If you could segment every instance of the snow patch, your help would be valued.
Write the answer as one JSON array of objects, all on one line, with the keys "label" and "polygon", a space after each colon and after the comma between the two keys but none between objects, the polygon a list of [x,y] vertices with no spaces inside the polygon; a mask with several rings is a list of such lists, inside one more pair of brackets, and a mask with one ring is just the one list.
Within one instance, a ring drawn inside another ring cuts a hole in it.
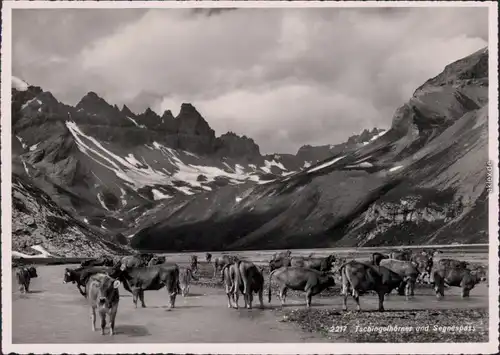
[{"label": "snow patch", "polygon": [[40,143],[36,143],[38,144],[33,145],[28,149],[31,151],[32,151],[36,150],[38,146]]},{"label": "snow patch", "polygon": [[83,220],[87,225],[89,222],[87,218],[84,218]]},{"label": "snow patch", "polygon": [[23,149],[26,149],[27,147],[27,146],[23,141],[21,137],[16,135],[17,138],[21,144]]},{"label": "snow patch", "polygon": [[370,141],[371,142],[381,137],[387,133],[388,131],[389,130],[385,130],[381,132],[371,138]]},{"label": "snow patch", "polygon": [[103,208],[104,208],[109,211],[109,210],[105,204],[101,193],[98,193],[97,196],[99,201]]},{"label": "snow patch", "polygon": [[12,76],[11,78],[11,82],[12,88],[13,88],[19,91],[25,91],[27,90],[29,86],[26,82],[15,76]]},{"label": "snow patch", "polygon": [[236,197],[235,200],[238,204],[242,199],[241,197]]},{"label": "snow patch", "polygon": [[126,195],[126,191],[122,188],[120,188],[121,193],[121,197],[120,197],[121,199],[122,207],[125,207],[127,204]]},{"label": "snow patch", "polygon": [[33,102],[37,99],[36,98],[32,98],[22,105],[21,110],[23,110],[27,107]]},{"label": "snow patch", "polygon": [[30,173],[29,175],[29,171],[28,169],[25,161],[24,160],[23,158],[22,161],[22,162],[25,170],[28,176],[31,177]]},{"label": "snow patch", "polygon": [[31,246],[31,248],[41,253],[43,255],[38,255],[38,257],[52,257],[52,255],[45,250],[41,245],[34,245],[36,246]]},{"label": "snow patch", "polygon": [[126,116],[126,118],[133,122],[137,127],[142,128],[146,128],[146,126],[145,125],[141,125],[137,123],[134,119],[128,116]]},{"label": "snow patch", "polygon": [[193,192],[188,188],[184,186],[180,186],[182,187],[174,187],[178,190],[182,192],[187,195],[193,195]]},{"label": "snow patch", "polygon": [[165,194],[160,191],[156,189],[152,189],[151,191],[152,191],[154,198],[155,201],[158,200],[171,198],[172,196]]},{"label": "snow patch", "polygon": [[368,162],[361,162],[361,163],[354,165],[350,165],[345,167],[348,168],[352,168],[356,167],[365,168],[373,167],[373,164],[372,164]]},{"label": "snow patch", "polygon": [[399,166],[392,167],[392,168],[388,170],[391,172],[398,170],[404,167],[401,165]]},{"label": "snow patch", "polygon": [[305,161],[303,167],[303,168],[307,168],[311,166],[311,162],[309,161]]},{"label": "snow patch", "polygon": [[345,157],[346,156],[342,156],[337,158],[336,158],[332,160],[319,165],[311,169],[307,170],[307,173],[309,173],[317,171],[325,168],[331,165]]}]

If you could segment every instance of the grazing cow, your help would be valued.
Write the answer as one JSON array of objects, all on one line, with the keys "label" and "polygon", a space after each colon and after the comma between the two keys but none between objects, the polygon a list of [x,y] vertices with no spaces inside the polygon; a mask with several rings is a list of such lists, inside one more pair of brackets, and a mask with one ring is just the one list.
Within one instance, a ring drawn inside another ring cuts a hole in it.
[{"label": "grazing cow", "polygon": [[146,308],[144,300],[144,291],[151,290],[159,290],[165,286],[170,298],[170,308],[174,308],[176,296],[180,292],[179,275],[179,268],[177,264],[165,264],[142,267],[134,267],[128,268],[123,264],[119,266],[116,266],[110,276],[114,278],[118,278],[123,284],[124,288],[133,295],[133,303],[137,309],[137,299],[140,299],[142,308]]},{"label": "grazing cow", "polygon": [[88,291],[87,299],[88,299],[91,309],[92,332],[96,330],[95,326],[96,318],[96,310],[97,308],[101,321],[101,335],[104,335],[104,332],[106,324],[106,315],[109,315],[110,329],[110,336],[115,335],[115,320],[118,308],[119,300],[119,291],[120,281],[112,278],[109,275],[98,273],[89,277],[86,287]]},{"label": "grazing cow", "polygon": [[359,301],[359,296],[371,290],[377,292],[379,299],[378,311],[384,311],[383,303],[385,294],[389,293],[397,287],[400,295],[404,290],[404,283],[402,278],[396,273],[382,266],[378,266],[367,264],[353,260],[344,264],[340,267],[340,271],[342,279],[342,293],[344,297],[343,303],[344,305],[344,310],[347,310],[347,298],[350,290],[357,304],[357,310],[360,311],[361,309]]},{"label": "grazing cow", "polygon": [[419,277],[417,278],[417,282],[423,283],[426,277],[429,277],[432,269],[433,263],[433,258],[431,254],[425,252],[417,253],[411,256],[410,260],[416,267],[419,272]]},{"label": "grazing cow", "polygon": [[207,252],[205,256],[206,256],[206,259],[207,263],[210,263],[212,258],[212,254]]},{"label": "grazing cow", "polygon": [[215,277],[218,270],[222,271],[225,265],[230,264],[235,262],[240,259],[236,256],[224,254],[224,255],[215,258],[214,263],[214,274],[213,276]]},{"label": "grazing cow", "polygon": [[151,266],[158,265],[166,263],[166,257],[164,256],[154,256],[154,257],[150,259],[147,265],[147,266]]},{"label": "grazing cow", "polygon": [[278,269],[282,267],[287,267],[291,266],[291,258],[289,257],[282,257],[271,260],[269,263],[269,267],[270,271],[271,272],[276,269]]},{"label": "grazing cow", "polygon": [[197,276],[195,276],[195,275],[190,267],[186,267],[188,268],[182,268],[180,269],[179,280],[180,288],[182,296],[185,297],[188,295],[190,286],[191,279],[194,279],[195,281],[199,280]]},{"label": "grazing cow", "polygon": [[394,251],[390,253],[389,257],[392,259],[408,261],[410,261],[411,256],[412,254],[410,250],[397,250],[399,251]]},{"label": "grazing cow", "polygon": [[221,274],[222,280],[225,286],[225,289],[228,300],[228,309],[233,307],[232,300],[234,303],[234,308],[239,309],[238,301],[239,297],[238,290],[238,283],[237,281],[239,277],[239,272],[236,263],[227,263],[222,269]]},{"label": "grazing cow", "polygon": [[314,269],[320,271],[330,271],[336,259],[332,253],[330,256],[324,257],[305,258],[301,257],[291,257],[291,267],[300,267]]},{"label": "grazing cow", "polygon": [[194,272],[198,271],[198,259],[196,255],[192,255],[191,257],[190,266],[192,271]]},{"label": "grazing cow", "polygon": [[[110,267],[98,266],[96,267],[91,267],[72,269],[66,268],[64,274],[63,283],[68,283],[70,282],[76,285],[79,291],[82,296],[86,297],[86,287],[89,277],[95,274],[100,273],[104,273],[108,274],[112,272],[114,268]],[[84,290],[82,292],[82,286]]]},{"label": "grazing cow", "polygon": [[445,285],[449,286],[460,287],[462,288],[461,298],[469,297],[470,292],[475,286],[477,284],[482,281],[486,281],[486,273],[484,268],[478,268],[473,270],[463,267],[463,265],[459,263],[438,263],[433,269],[431,276],[431,281],[434,287],[437,299],[444,297],[444,289]]},{"label": "grazing cow", "polygon": [[32,278],[36,278],[38,277],[36,269],[34,266],[29,267],[23,266],[17,268],[16,273],[16,277],[19,287],[20,292],[23,293],[29,293],[29,289],[30,283]]},{"label": "grazing cow", "polygon": [[114,260],[110,256],[104,255],[103,257],[86,260],[81,262],[80,266],[82,267],[101,266],[113,266],[114,264]]},{"label": "grazing cow", "polygon": [[410,296],[414,296],[414,292],[416,281],[420,273],[417,268],[412,262],[393,259],[382,259],[379,265],[388,269],[398,274],[403,280],[405,284],[405,295],[407,301]]},{"label": "grazing cow", "polygon": [[253,263],[249,261],[237,261],[236,264],[236,270],[239,276],[234,280],[236,292],[240,291],[243,295],[245,304],[245,308],[252,309],[253,295],[255,293],[259,294],[258,295],[261,308],[264,308],[263,302],[264,280],[261,270]]},{"label": "grazing cow", "polygon": [[312,296],[316,295],[326,289],[335,285],[335,282],[333,274],[326,272],[322,272],[312,269],[291,266],[293,267],[282,267],[271,272],[269,276],[268,293],[268,302],[271,303],[271,283],[273,276],[280,287],[279,297],[281,301],[281,305],[284,306],[286,299],[286,295],[288,288],[299,291],[304,291],[306,294],[306,306],[308,309],[311,305]]},{"label": "grazing cow", "polygon": [[372,254],[371,259],[371,264],[374,265],[380,265],[381,260],[388,259],[389,257],[390,256],[377,252],[376,252]]}]

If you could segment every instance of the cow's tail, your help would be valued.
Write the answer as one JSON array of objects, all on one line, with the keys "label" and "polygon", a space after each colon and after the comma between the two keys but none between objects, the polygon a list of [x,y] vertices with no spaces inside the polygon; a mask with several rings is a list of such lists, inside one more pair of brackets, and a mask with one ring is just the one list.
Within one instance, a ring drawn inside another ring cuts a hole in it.
[{"label": "cow's tail", "polygon": [[179,268],[175,268],[174,274],[175,276],[175,286],[174,284],[176,291],[177,294],[181,294],[182,293],[180,285],[180,273]]},{"label": "cow's tail", "polygon": [[269,275],[268,290],[268,303],[272,302],[271,301],[271,285],[272,277],[276,271],[278,269],[271,271]]},{"label": "cow's tail", "polygon": [[224,272],[226,268],[230,267],[231,264],[226,264],[221,270],[221,281],[224,282]]},{"label": "cow's tail", "polygon": [[240,282],[243,282],[241,278],[240,266],[241,262],[239,259],[238,261],[234,263],[235,267],[235,279],[231,286],[231,291],[234,295],[237,292],[239,292]]},{"label": "cow's tail", "polygon": [[342,286],[341,294],[346,296],[349,288],[349,284],[351,284],[351,281],[347,273],[346,271],[345,273],[345,268],[348,262],[345,262],[340,266],[338,270],[341,278]]}]

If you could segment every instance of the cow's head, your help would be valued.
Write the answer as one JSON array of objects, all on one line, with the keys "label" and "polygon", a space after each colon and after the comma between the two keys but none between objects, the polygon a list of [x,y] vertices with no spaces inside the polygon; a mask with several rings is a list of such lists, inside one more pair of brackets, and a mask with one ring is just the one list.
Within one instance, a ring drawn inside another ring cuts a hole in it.
[{"label": "cow's head", "polygon": [[375,265],[380,265],[380,261],[384,259],[388,259],[389,257],[390,256],[377,252],[376,252],[372,254],[372,264]]},{"label": "cow's head", "polygon": [[325,271],[327,272],[323,272],[324,280],[324,285],[327,287],[332,287],[336,285],[336,281],[335,280],[336,276],[334,272],[330,271]]},{"label": "cow's head", "polygon": [[105,277],[96,282],[97,292],[97,302],[100,309],[104,311],[108,311],[113,306],[113,302],[116,302],[119,296],[118,289],[121,284],[119,280],[111,277]]},{"label": "cow's head", "polygon": [[67,268],[65,270],[63,281],[63,283],[70,283],[68,282],[74,283],[76,282],[76,278],[75,271],[71,269]]},{"label": "cow's head", "polygon": [[473,274],[476,280],[476,283],[483,282],[487,281],[487,272],[486,268],[482,266],[478,266],[473,270],[471,272],[472,276]]},{"label": "cow's head", "polygon": [[31,266],[27,268],[28,274],[29,274],[31,278],[36,278],[38,277],[36,268],[33,266]]}]

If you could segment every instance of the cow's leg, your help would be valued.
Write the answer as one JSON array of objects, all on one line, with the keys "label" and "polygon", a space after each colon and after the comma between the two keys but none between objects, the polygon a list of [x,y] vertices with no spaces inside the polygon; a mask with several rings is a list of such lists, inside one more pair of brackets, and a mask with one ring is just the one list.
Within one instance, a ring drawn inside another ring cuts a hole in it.
[{"label": "cow's leg", "polygon": [[264,309],[263,296],[263,289],[261,288],[258,293],[259,301],[260,304],[260,308]]},{"label": "cow's leg", "polygon": [[[384,310],[383,301],[384,303],[384,293],[383,291],[379,291],[378,293],[379,303],[378,311],[383,312]],[[359,302],[358,305],[359,307]]]},{"label": "cow's leg", "polygon": [[441,276],[441,275],[436,274],[435,276],[434,274],[434,281],[433,279],[434,285],[434,289],[438,300],[442,298],[444,295],[444,280]]},{"label": "cow's leg", "polygon": [[405,287],[405,297],[406,301],[408,301],[410,296],[411,291],[411,287],[412,281],[410,281],[412,280],[408,281]]},{"label": "cow's leg", "polygon": [[251,293],[250,291],[247,297],[248,299],[248,309],[252,309],[253,295],[252,291]]},{"label": "cow's leg", "polygon": [[98,312],[100,313],[101,323],[101,335],[104,335],[104,332],[106,324],[106,313],[104,312]]},{"label": "cow's leg", "polygon": [[280,294],[279,295],[281,301],[281,305],[284,306],[286,302],[286,296],[288,288],[286,286],[282,286],[280,290]]},{"label": "cow's leg", "polygon": [[468,298],[470,293],[470,290],[464,287],[462,287],[461,298]]},{"label": "cow's leg", "polygon": [[110,336],[113,336],[115,333],[115,322],[117,311],[117,305],[111,309],[110,316]]},{"label": "cow's leg", "polygon": [[232,308],[232,304],[231,300],[232,298],[232,294],[230,292],[226,292],[226,293],[228,300],[228,308]]},{"label": "cow's leg", "polygon": [[309,308],[310,308],[311,304],[312,296],[312,288],[311,290],[310,288],[306,290],[306,307]]},{"label": "cow's leg", "polygon": [[95,332],[96,330],[95,326],[96,320],[96,309],[93,307],[91,307],[91,321],[92,331]]},{"label": "cow's leg", "polygon": [[234,302],[235,302],[235,308],[238,309],[239,309],[239,293],[238,289],[234,289],[236,290],[232,293]]},{"label": "cow's leg", "polygon": [[348,292],[347,292],[343,294],[343,308],[346,312],[348,310],[347,305]]},{"label": "cow's leg", "polygon": [[144,290],[140,289],[138,295],[141,302],[141,306],[142,308],[146,308],[146,307],[144,299]]},{"label": "cow's leg", "polygon": [[85,291],[82,291],[81,286],[77,284],[77,287],[79,291],[82,296],[86,297],[86,288],[84,285]]},{"label": "cow's leg", "polygon": [[137,302],[140,291],[139,289],[134,289],[136,288],[132,289],[132,296],[133,302],[135,306],[136,309],[137,307]]},{"label": "cow's leg", "polygon": [[28,279],[26,282],[25,289],[27,294],[28,293],[29,293],[30,280]]},{"label": "cow's leg", "polygon": [[361,309],[359,299],[359,293],[355,290],[353,290],[352,296],[354,299],[356,303],[357,311],[361,311]]},{"label": "cow's leg", "polygon": [[169,292],[169,300],[170,298],[169,305],[170,309],[176,308],[175,307],[175,302],[177,294],[177,291],[175,287],[171,290],[167,287],[167,292]]}]

